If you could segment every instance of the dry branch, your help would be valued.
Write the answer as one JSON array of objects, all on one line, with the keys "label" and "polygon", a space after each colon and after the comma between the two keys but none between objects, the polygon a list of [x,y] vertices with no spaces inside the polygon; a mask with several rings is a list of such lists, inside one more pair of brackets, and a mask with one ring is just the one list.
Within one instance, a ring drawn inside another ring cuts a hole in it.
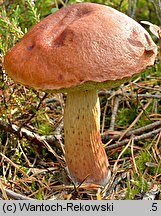
[{"label": "dry branch", "polygon": [[[49,143],[53,144],[52,145],[52,147],[54,142],[55,146],[62,150],[61,146],[60,145],[60,139],[59,141],[56,137],[58,136],[41,136],[24,128],[21,128],[21,137],[25,137],[26,139],[35,143],[38,144],[42,145],[46,147],[48,151],[52,153],[60,163],[61,164],[63,163],[60,161],[64,159],[62,158],[58,155],[56,153],[51,147]],[[19,137],[19,127],[13,124],[9,124],[1,119],[0,120],[0,128],[1,128],[7,132],[8,132],[12,133]]]},{"label": "dry branch", "polygon": [[[160,132],[161,132],[161,128],[154,130],[145,134],[139,136],[135,136],[134,139],[134,141],[140,141],[142,140],[151,138]],[[117,144],[113,144],[106,147],[106,150],[109,150],[120,147],[127,144],[129,141],[129,139],[125,139],[121,141],[116,143]]]},{"label": "dry branch", "polygon": [[[132,135],[139,135],[148,131],[152,131],[153,129],[158,127],[161,126],[161,121],[157,121],[155,122],[150,124],[136,129],[130,131],[125,134],[124,138],[128,138],[129,137]],[[111,138],[113,141],[117,141],[120,137],[122,135],[118,134],[120,135],[108,135],[104,134],[106,135],[102,135],[102,138],[104,141],[105,142],[109,141]]]},{"label": "dry branch", "polygon": [[30,198],[20,194],[14,192],[8,189],[5,189],[5,191],[8,197],[9,197],[15,200],[36,200],[31,198]]},{"label": "dry branch", "polygon": [[[159,94],[149,94],[151,93],[145,94],[136,94],[124,92],[118,91],[111,93],[111,91],[100,91],[99,94],[99,96],[108,95],[110,96],[110,98],[114,96],[124,96],[134,98],[148,98],[157,99],[161,99],[161,95]],[[158,88],[157,91],[160,91]]]},{"label": "dry branch", "polygon": [[120,98],[118,97],[116,97],[114,103],[113,111],[112,112],[110,125],[109,130],[114,130],[116,117],[119,105]]},{"label": "dry branch", "polygon": [[[43,141],[48,142],[48,144],[54,145],[58,148],[60,149],[60,147],[55,136],[54,135],[46,136],[41,136],[34,132],[32,132],[24,128],[21,128],[21,137],[24,137],[29,141],[33,142],[37,144],[41,144],[41,146]],[[17,136],[19,136],[19,127],[14,124],[10,124],[5,121],[1,119],[0,120],[0,129],[3,130],[7,133],[12,133],[16,135]]]}]

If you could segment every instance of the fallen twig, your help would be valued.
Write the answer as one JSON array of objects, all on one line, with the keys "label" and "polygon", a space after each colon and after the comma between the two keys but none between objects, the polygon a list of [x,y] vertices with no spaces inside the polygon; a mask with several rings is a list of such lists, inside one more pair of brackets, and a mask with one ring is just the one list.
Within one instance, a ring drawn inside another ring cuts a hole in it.
[{"label": "fallen twig", "polygon": [[[161,95],[159,94],[148,94],[150,93],[146,94],[135,94],[131,93],[123,92],[119,90],[119,91],[114,92],[108,91],[101,91],[99,92],[99,96],[108,95],[109,95],[110,99],[112,95],[113,96],[125,96],[133,98],[140,98],[138,97],[146,98],[161,99]],[[158,89],[159,93],[161,90]]]},{"label": "fallen twig", "polygon": [[21,124],[17,131],[17,132],[19,135],[20,137],[21,135],[21,130],[23,126],[24,128],[24,124],[25,125],[31,121],[31,119],[33,119],[35,117],[36,113],[36,111],[38,111],[43,101],[47,96],[47,93],[44,94],[44,95],[40,100],[36,108],[35,107],[35,112],[26,120]]},{"label": "fallen twig", "polygon": [[[161,130],[161,128],[154,130],[145,134],[139,136],[135,136],[134,139],[134,141],[138,141],[150,138],[154,136],[160,132]],[[129,139],[125,139],[121,141],[116,143],[117,144],[114,144],[110,145],[105,148],[107,150],[109,150],[120,147],[127,144],[129,141]]]},{"label": "fallen twig", "polygon": [[[139,135],[146,132],[150,130],[151,131],[155,128],[159,127],[160,125],[161,127],[161,121],[157,121],[155,122],[150,124],[133,130],[131,130],[125,134],[124,138],[127,138],[131,136],[132,135]],[[106,142],[110,140],[111,139],[113,140],[111,141],[116,141],[120,138],[121,134],[113,135],[111,135],[107,133],[107,134],[102,135],[101,137],[104,142]]]},{"label": "fallen twig", "polygon": [[[21,128],[21,136],[26,138],[27,140],[37,144],[41,144],[42,146],[43,142],[47,142],[49,144],[54,145],[59,149],[61,149],[58,140],[57,142],[57,138],[53,135],[45,136],[41,136],[34,132],[32,132],[24,128]],[[9,132],[15,134],[17,136],[19,136],[19,132],[18,134],[19,127],[17,125],[13,124],[9,124],[3,120],[1,118],[0,120],[0,128],[4,130],[5,132]]]},{"label": "fallen twig", "polygon": [[8,189],[5,189],[5,191],[8,197],[9,197],[15,200],[36,200],[31,198],[30,198],[20,194],[14,192]]},{"label": "fallen twig", "polygon": [[117,93],[117,95],[128,96],[128,97],[137,98],[139,97],[146,98],[161,99],[161,95],[155,94],[156,95],[150,94],[135,94],[127,93],[123,93],[119,92],[121,93]]},{"label": "fallen twig", "polygon": [[112,130],[113,132],[114,129],[116,117],[119,105],[120,98],[118,96],[115,98],[113,110],[112,112],[110,125],[109,130]]},{"label": "fallen twig", "polygon": [[151,103],[152,102],[152,98],[151,101],[150,99],[146,105],[145,103],[145,105],[142,109],[141,111],[135,119],[130,125],[121,135],[119,139],[119,141],[121,141],[123,137],[124,137],[127,132],[129,132],[129,131],[136,123],[140,118],[145,111]]}]

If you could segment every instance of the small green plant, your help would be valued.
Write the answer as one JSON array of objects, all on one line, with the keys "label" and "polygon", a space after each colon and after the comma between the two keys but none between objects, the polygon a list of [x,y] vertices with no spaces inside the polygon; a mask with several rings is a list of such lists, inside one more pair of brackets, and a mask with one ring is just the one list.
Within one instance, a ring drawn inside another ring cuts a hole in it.
[{"label": "small green plant", "polygon": [[137,115],[136,108],[137,107],[133,105],[129,108],[125,108],[121,109],[118,111],[117,122],[119,126],[124,126],[129,125],[133,122]]},{"label": "small green plant", "polygon": [[131,200],[133,200],[135,196],[136,195],[140,193],[145,192],[148,190],[148,183],[146,179],[141,176],[139,177],[137,176],[134,178],[129,182],[127,180],[127,188],[126,195],[126,199]]},{"label": "small green plant", "polygon": [[21,38],[24,34],[20,26],[19,20],[20,14],[20,8],[18,4],[15,10],[13,10],[12,16],[8,17],[7,13],[5,9],[6,8],[1,8],[0,19],[0,49],[2,54],[5,54],[7,50],[17,42],[17,40]]},{"label": "small green plant", "polygon": [[[22,37],[32,25],[36,24],[40,19],[40,13],[39,15],[37,8],[35,7],[36,6],[31,4],[31,1],[27,0],[22,4],[14,4],[9,7],[5,5],[0,6],[0,49],[2,54],[4,55],[9,48],[15,44],[18,40],[22,38]],[[24,11],[26,11],[25,13],[24,15]]]},{"label": "small green plant", "polygon": [[31,0],[26,0],[27,8],[27,14],[28,16],[26,17],[30,18],[27,20],[33,25],[39,22],[40,20],[40,14],[38,13],[38,9],[36,8],[34,4],[32,4]]},{"label": "small green plant", "polygon": [[147,168],[146,163],[150,161],[150,154],[147,152],[149,151],[143,150],[141,151],[140,152],[139,156],[136,160],[136,164],[138,168],[140,175],[143,175],[146,168]]},{"label": "small green plant", "polygon": [[35,196],[35,199],[40,200],[42,200],[43,199],[42,194],[42,189],[40,188]]},{"label": "small green plant", "polygon": [[39,123],[38,128],[38,133],[42,135],[49,135],[51,132],[51,128],[49,124],[48,126],[48,124],[44,122],[45,123]]}]

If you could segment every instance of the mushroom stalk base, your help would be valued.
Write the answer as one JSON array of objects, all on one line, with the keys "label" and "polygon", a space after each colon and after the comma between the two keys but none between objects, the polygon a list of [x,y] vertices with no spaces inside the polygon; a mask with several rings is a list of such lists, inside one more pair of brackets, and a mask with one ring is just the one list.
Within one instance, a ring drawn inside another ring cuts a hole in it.
[{"label": "mushroom stalk base", "polygon": [[100,105],[98,95],[96,90],[92,90],[88,91],[80,91],[72,92],[68,93],[67,98],[64,116],[64,123],[65,145],[65,157],[68,168],[69,173],[71,177],[74,181],[79,183],[84,180],[88,183],[94,183],[103,185],[107,183],[110,177],[109,163],[107,157],[106,153],[103,147],[100,136]]}]

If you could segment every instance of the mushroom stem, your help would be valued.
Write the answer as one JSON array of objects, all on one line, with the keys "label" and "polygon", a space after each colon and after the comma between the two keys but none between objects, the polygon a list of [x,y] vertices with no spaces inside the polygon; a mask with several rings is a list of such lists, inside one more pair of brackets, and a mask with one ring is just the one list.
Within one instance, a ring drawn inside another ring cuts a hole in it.
[{"label": "mushroom stem", "polygon": [[105,151],[102,144],[100,136],[100,105],[97,90],[90,90],[88,91],[80,91],[72,92],[68,93],[67,98],[64,116],[64,123],[65,145],[65,157],[68,168],[69,173],[73,179],[77,182],[82,182],[87,176],[86,182],[91,183],[101,184],[102,185],[107,183],[110,177],[109,162]]}]

